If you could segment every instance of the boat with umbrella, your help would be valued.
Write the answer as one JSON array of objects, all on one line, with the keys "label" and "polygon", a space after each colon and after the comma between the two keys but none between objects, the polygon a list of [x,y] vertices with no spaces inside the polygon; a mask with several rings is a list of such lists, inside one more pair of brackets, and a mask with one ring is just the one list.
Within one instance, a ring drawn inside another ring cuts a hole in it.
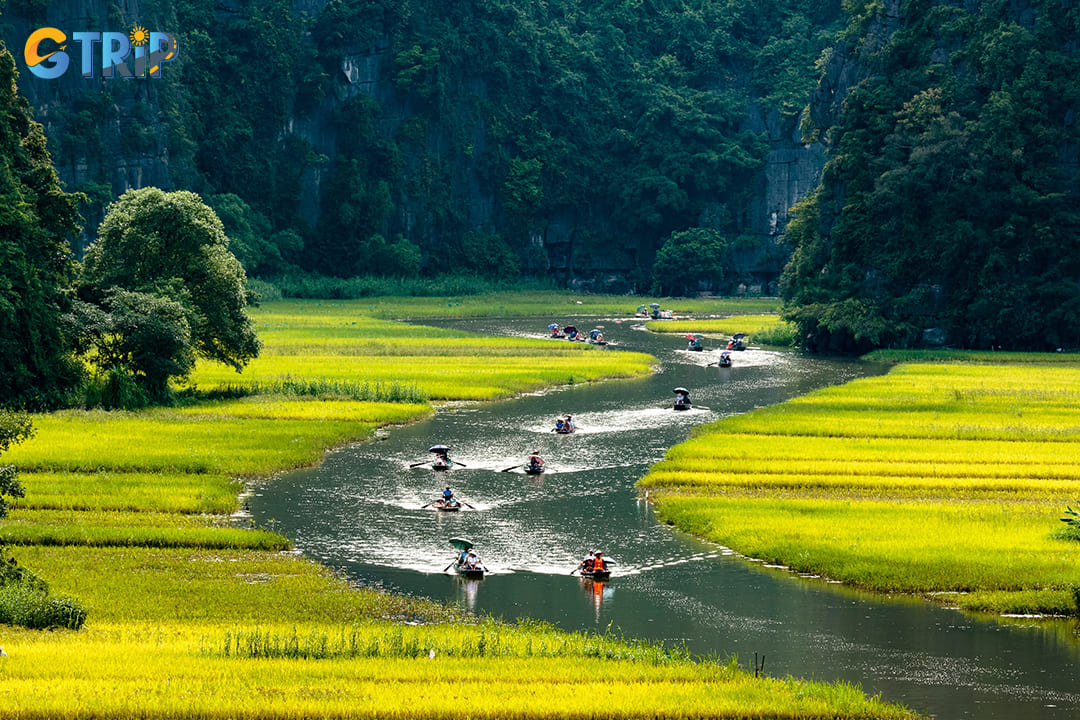
[{"label": "boat with umbrella", "polygon": [[704,347],[702,342],[705,337],[703,334],[697,333],[691,333],[684,336],[689,340],[687,350],[692,351],[703,351]]},{"label": "boat with umbrella", "polygon": [[742,332],[733,334],[727,345],[727,349],[739,351],[745,350],[745,342],[746,334]]},{"label": "boat with umbrella", "polygon": [[672,389],[676,396],[674,403],[673,409],[677,411],[683,411],[691,409],[692,405],[690,398],[689,392],[686,388],[680,387]]},{"label": "boat with umbrella", "polygon": [[458,575],[471,579],[479,579],[484,577],[486,570],[479,557],[473,550],[474,544],[466,538],[451,538],[449,542],[458,552],[457,557],[445,568],[444,572],[452,567]]},{"label": "boat with umbrella", "polygon": [[[463,463],[452,460],[449,456],[450,447],[446,445],[434,445],[429,448],[429,452],[434,453],[435,457],[430,462],[432,469],[439,471],[444,471],[448,470],[454,465],[466,467]],[[412,468],[427,464],[429,461],[423,461],[412,464],[408,467]]]},{"label": "boat with umbrella", "polygon": [[560,326],[556,323],[551,323],[547,328],[551,334],[550,336],[553,338],[564,338],[564,332],[560,328]]}]

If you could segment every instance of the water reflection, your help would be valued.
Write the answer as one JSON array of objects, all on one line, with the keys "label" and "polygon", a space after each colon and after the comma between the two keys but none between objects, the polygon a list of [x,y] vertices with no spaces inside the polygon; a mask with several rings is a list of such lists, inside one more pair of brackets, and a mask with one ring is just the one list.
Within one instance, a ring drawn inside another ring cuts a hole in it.
[{"label": "water reflection", "polygon": [[[249,503],[258,522],[273,520],[305,554],[345,571],[354,579],[400,592],[431,597],[507,618],[532,617],[569,629],[616,627],[628,636],[686,645],[693,653],[737,654],[744,662],[758,652],[769,657],[769,674],[858,682],[868,691],[942,717],[1003,718],[1071,718],[1080,707],[1080,646],[1071,635],[1072,621],[1029,627],[973,618],[917,600],[891,599],[848,590],[747,562],[725,549],[674,532],[655,517],[653,506],[638,495],[634,483],[670,446],[686,438],[695,424],[767,405],[869,372],[858,364],[758,350],[739,352],[731,369],[708,367],[716,352],[686,353],[682,337],[665,338],[610,322],[604,335],[625,348],[649,352],[661,360],[661,372],[650,378],[559,389],[508,402],[454,405],[424,422],[389,432],[382,441],[357,445],[329,455],[322,466],[289,474],[260,489]],[[476,542],[492,575],[481,582],[444,575],[452,536]],[[618,562],[612,580],[600,584],[569,575],[589,548],[602,548]],[[452,445],[452,457],[467,465],[438,474],[427,467],[409,468],[435,443]],[[421,508],[448,484],[472,507],[451,514]],[[538,477],[500,470],[519,463],[534,450],[543,456],[550,471]],[[670,410],[671,387],[690,388],[699,408],[681,413]],[[465,327],[483,332],[518,327],[517,334],[530,335],[547,324],[477,323]],[[550,431],[555,418],[569,413],[579,422],[580,432],[560,436]]]}]

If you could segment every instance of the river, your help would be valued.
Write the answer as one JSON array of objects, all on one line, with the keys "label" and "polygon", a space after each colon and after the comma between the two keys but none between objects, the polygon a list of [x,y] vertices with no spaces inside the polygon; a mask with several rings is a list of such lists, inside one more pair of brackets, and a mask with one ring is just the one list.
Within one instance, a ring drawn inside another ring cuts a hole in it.
[{"label": "river", "polygon": [[[883,369],[856,362],[757,349],[735,353],[733,368],[707,367],[718,351],[686,352],[686,339],[646,332],[637,321],[599,319],[613,347],[648,352],[660,360],[659,372],[649,378],[565,387],[505,402],[449,404],[427,421],[381,433],[378,440],[336,450],[318,467],[288,474],[258,488],[248,502],[255,520],[287,534],[301,552],[365,584],[447,602],[508,619],[534,617],[570,630],[612,630],[625,636],[681,644],[700,655],[736,656],[745,668],[762,656],[767,675],[856,682],[867,692],[941,718],[1073,718],[1080,709],[1080,649],[1075,620],[992,619],[968,615],[911,598],[863,593],[760,564],[657,523],[651,504],[636,493],[635,483],[667,448],[687,438],[694,425],[778,402]],[[443,571],[452,558],[451,536],[472,539],[490,574],[483,580],[466,581]],[[541,334],[549,319],[447,321],[441,325],[491,334],[527,336]],[[569,574],[589,549],[601,549],[614,562],[612,580],[597,584]],[[458,466],[446,473],[409,465],[425,460],[433,444],[448,444]],[[457,514],[420,508],[437,497],[447,483],[470,507]],[[550,471],[535,477],[507,468],[523,463],[530,451],[540,451]],[[688,412],[671,411],[672,387],[688,387],[698,407]],[[572,413],[580,431],[570,435],[553,434],[554,419]]]}]

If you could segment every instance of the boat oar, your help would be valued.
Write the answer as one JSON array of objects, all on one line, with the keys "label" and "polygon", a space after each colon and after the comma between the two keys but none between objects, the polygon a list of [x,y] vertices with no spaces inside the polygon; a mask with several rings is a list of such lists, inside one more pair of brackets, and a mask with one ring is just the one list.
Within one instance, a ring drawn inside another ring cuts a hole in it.
[{"label": "boat oar", "polygon": [[468,467],[464,464],[456,461],[450,461],[453,462],[453,463],[462,467]]},{"label": "boat oar", "polygon": [[462,504],[471,509],[475,510],[476,508],[470,504],[466,502],[462,501],[460,501],[461,503]]},{"label": "boat oar", "polygon": [[421,465],[428,464],[429,461],[425,460],[418,463],[410,464],[409,467],[412,468],[417,467]]},{"label": "boat oar", "polygon": [[450,569],[451,565],[452,567],[456,561],[452,561],[451,563],[446,566],[442,572],[445,572]]},{"label": "boat oar", "polygon": [[523,464],[519,464],[499,471],[502,472],[508,472],[514,469],[519,468],[523,466]]},{"label": "boat oar", "polygon": [[432,502],[427,503],[423,505],[422,505],[420,509],[423,509],[430,506],[434,503],[434,501]]}]

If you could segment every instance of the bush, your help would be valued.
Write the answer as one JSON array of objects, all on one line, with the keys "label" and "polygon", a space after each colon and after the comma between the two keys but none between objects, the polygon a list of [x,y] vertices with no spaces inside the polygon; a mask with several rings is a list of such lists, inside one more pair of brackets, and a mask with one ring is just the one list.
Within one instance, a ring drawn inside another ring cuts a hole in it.
[{"label": "bush", "polygon": [[73,599],[51,597],[37,589],[21,584],[0,585],[0,623],[35,629],[59,628],[78,629],[84,625],[87,617],[87,610]]}]

